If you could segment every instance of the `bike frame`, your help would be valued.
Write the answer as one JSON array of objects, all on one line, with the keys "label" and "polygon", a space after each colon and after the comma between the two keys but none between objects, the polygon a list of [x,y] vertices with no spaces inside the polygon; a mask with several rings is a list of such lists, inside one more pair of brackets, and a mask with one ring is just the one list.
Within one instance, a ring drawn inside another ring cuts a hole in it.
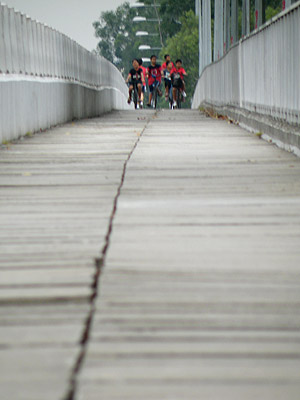
[{"label": "bike frame", "polygon": [[169,107],[172,111],[173,107],[173,85],[171,85],[169,89]]},{"label": "bike frame", "polygon": [[182,98],[182,91],[178,88],[176,88],[176,96],[177,108],[179,109],[181,108]]},{"label": "bike frame", "polygon": [[157,108],[158,92],[158,88],[160,84],[160,82],[152,75],[155,79],[154,85],[154,89],[152,93],[152,106],[155,110]]},{"label": "bike frame", "polygon": [[138,98],[138,88],[136,83],[134,83],[133,86],[133,90],[132,95],[135,108],[136,110],[137,108],[139,96]]}]

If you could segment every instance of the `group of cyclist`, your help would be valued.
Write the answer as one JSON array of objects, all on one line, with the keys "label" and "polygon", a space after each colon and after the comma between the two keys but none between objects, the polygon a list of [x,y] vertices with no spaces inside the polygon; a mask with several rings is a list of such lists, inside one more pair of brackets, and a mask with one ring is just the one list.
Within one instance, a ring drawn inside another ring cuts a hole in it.
[{"label": "group of cyclist", "polygon": [[166,54],[165,57],[165,62],[161,65],[157,64],[157,57],[153,54],[150,59],[151,63],[148,68],[144,68],[142,59],[134,59],[132,62],[132,68],[127,76],[126,83],[129,83],[129,91],[128,104],[130,104],[132,100],[132,95],[135,90],[137,97],[136,102],[139,106],[139,108],[143,108],[144,94],[146,91],[147,86],[146,79],[148,80],[149,94],[149,99],[147,105],[148,107],[152,107],[154,93],[162,97],[162,93],[160,87],[163,78],[164,79],[165,89],[165,100],[169,102],[171,108],[177,108],[179,104],[179,100],[178,96],[184,100],[186,96],[186,90],[184,78],[187,74],[182,65],[182,59],[176,59],[175,66],[171,59],[170,55]]}]

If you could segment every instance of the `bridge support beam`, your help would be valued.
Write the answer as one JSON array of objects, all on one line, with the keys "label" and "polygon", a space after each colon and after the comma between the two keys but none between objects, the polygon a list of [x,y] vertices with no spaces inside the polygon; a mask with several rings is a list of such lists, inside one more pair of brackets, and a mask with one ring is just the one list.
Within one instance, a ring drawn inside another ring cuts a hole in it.
[{"label": "bridge support beam", "polygon": [[203,69],[202,64],[203,66],[203,59],[202,38],[202,7],[201,0],[196,0],[197,6],[196,8],[198,13],[198,17],[199,35],[199,77],[201,74]]},{"label": "bridge support beam", "polygon": [[255,0],[255,29],[259,28],[265,21],[265,0]]},{"label": "bridge support beam", "polygon": [[238,0],[231,0],[231,44],[233,44],[237,42],[238,40]]},{"label": "bridge support beam", "polygon": [[212,40],[211,33],[211,0],[205,0],[203,6],[204,29],[204,46],[205,50],[204,67],[212,62],[212,48],[211,44]]},{"label": "bridge support beam", "polygon": [[202,0],[197,0],[198,2],[197,10],[199,19],[199,77],[206,65],[210,64],[212,62],[211,27],[211,0],[206,0],[202,2]]},{"label": "bridge support beam", "polygon": [[230,22],[230,0],[224,0],[224,11],[223,15],[224,21],[223,25],[224,29],[224,52],[225,54],[228,50],[230,46],[230,27],[231,29]]},{"label": "bridge support beam", "polygon": [[242,36],[246,36],[250,34],[250,0],[243,0],[242,7]]},{"label": "bridge support beam", "polygon": [[282,2],[282,6],[283,10],[284,10],[292,5],[293,1],[291,0],[283,0]]},{"label": "bridge support beam", "polygon": [[223,16],[224,0],[215,0],[215,8],[214,13],[215,11],[214,30],[214,61],[216,61],[222,57],[223,55],[223,41],[224,43],[223,36]]}]

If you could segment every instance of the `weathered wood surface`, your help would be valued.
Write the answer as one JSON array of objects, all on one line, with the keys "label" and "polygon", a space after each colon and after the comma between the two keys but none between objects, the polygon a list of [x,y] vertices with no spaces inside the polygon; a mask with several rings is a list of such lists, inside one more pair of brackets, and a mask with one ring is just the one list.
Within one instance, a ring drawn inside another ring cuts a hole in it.
[{"label": "weathered wood surface", "polygon": [[[69,124],[18,142],[0,151],[0,286],[0,316],[1,400],[66,399],[71,396],[79,400],[231,399],[298,400],[300,393],[300,160],[227,122],[212,120],[195,111],[161,112],[145,112],[113,113],[99,119]],[[104,268],[99,262],[96,270],[95,258],[104,258]],[[103,251],[109,231],[109,247]]]}]

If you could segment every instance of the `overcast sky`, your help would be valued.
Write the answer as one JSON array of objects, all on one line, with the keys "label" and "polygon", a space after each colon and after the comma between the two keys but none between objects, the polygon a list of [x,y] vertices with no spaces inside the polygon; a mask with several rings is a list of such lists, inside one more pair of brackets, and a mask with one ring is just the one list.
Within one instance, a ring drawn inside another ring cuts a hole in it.
[{"label": "overcast sky", "polygon": [[[89,50],[95,49],[97,41],[94,35],[94,30],[92,23],[98,19],[102,11],[114,10],[126,0],[123,0],[41,0],[2,0],[1,2],[20,11],[27,14],[32,18],[44,23],[64,33]],[[127,0],[134,4],[134,0]]]}]

